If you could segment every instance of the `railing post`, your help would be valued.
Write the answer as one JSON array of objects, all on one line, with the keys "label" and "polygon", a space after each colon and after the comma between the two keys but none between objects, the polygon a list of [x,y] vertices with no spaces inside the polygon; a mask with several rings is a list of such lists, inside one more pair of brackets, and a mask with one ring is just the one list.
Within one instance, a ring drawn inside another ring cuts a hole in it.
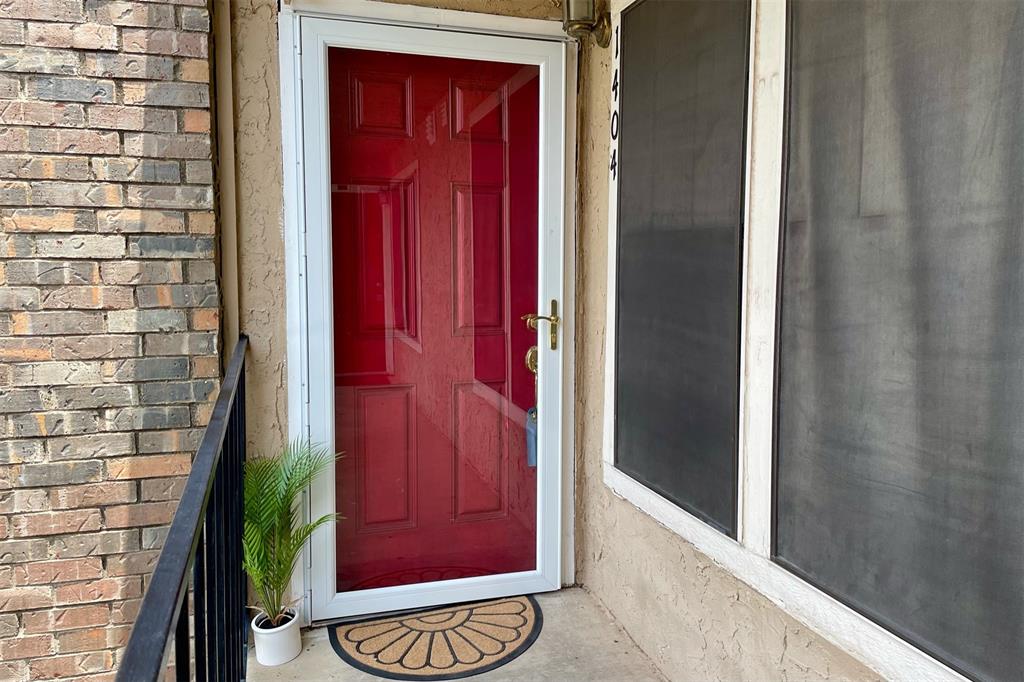
[{"label": "railing post", "polygon": [[188,617],[189,613],[188,604],[188,590],[182,593],[179,615],[177,621],[175,636],[175,677],[178,682],[189,682],[191,676],[190,655],[190,636]]},{"label": "railing post", "polygon": [[224,563],[224,530],[223,477],[223,457],[218,466],[217,477],[214,483],[206,526],[207,535],[211,540],[207,557],[212,565],[212,570],[208,572],[209,589],[212,606],[210,613],[210,643],[211,647],[209,671],[210,678],[219,682],[226,682],[225,659],[224,617],[226,609]]},{"label": "railing post", "polygon": [[207,678],[206,664],[208,653],[206,634],[206,591],[205,568],[205,529],[198,545],[193,567],[193,600],[195,667],[195,678],[197,682],[206,682]]}]

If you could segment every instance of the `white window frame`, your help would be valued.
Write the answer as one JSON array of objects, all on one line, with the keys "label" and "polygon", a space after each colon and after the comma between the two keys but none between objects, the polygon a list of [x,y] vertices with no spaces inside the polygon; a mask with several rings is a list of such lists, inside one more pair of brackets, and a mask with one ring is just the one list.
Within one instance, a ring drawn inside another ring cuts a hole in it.
[{"label": "white window frame", "polygon": [[[603,442],[603,481],[613,492],[675,533],[804,624],[850,653],[888,680],[965,680],[964,676],[785,569],[771,560],[775,336],[783,159],[787,26],[787,0],[751,0],[749,66],[745,166],[744,226],[741,304],[737,524],[737,540],[730,538],[615,467],[615,377],[618,186],[617,175],[609,171],[608,257]],[[619,30],[623,11],[640,0],[612,0],[611,78],[614,83],[619,69]],[[610,153],[618,156],[618,140],[610,132]],[[618,103],[613,96],[611,115],[617,117]]]},{"label": "white window frame", "polygon": [[[358,614],[480,598],[494,592],[494,583],[502,583],[509,594],[541,591],[575,583],[574,544],[574,410],[575,254],[576,44],[565,37],[559,22],[355,0],[296,0],[282,7],[278,20],[284,178],[284,233],[286,253],[287,353],[289,437],[325,440],[314,425],[325,422],[323,388],[311,371],[310,353],[324,354],[323,339],[310,338],[310,316],[323,315],[323,306],[311,305],[307,292],[316,254],[307,255],[305,229],[311,198],[306,195],[304,164],[309,163],[303,129],[324,112],[303,112],[303,85],[301,54],[303,21],[309,32],[323,19],[350,21],[352,45],[370,49],[535,63],[541,68],[542,106],[547,106],[552,119],[542,122],[542,213],[544,227],[540,247],[545,253],[557,255],[557,262],[547,257],[543,288],[548,298],[558,298],[562,320],[558,352],[540,344],[540,370],[550,378],[542,383],[540,432],[552,431],[543,425],[544,404],[562,416],[557,427],[559,441],[546,446],[558,454],[541,461],[538,471],[538,569],[512,574],[444,581],[434,590],[393,588],[362,591],[362,596],[342,599],[330,590],[334,563],[328,567],[315,557],[328,557],[333,563],[333,539],[319,529],[305,549],[301,565],[292,576],[292,595],[300,596],[303,623]],[[301,508],[306,519],[330,512],[328,501],[333,505],[333,471],[315,481]],[[518,587],[511,587],[510,576],[518,576]]]}]

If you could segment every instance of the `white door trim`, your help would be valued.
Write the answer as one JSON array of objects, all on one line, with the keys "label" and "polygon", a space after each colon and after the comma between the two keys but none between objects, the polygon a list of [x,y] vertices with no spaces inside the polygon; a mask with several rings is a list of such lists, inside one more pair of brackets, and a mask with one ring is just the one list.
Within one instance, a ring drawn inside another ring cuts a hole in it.
[{"label": "white door trim", "polygon": [[[558,299],[564,321],[558,352],[540,344],[538,503],[538,567],[534,571],[339,594],[334,589],[334,527],[320,529],[311,540],[301,567],[293,577],[293,593],[302,595],[305,622],[399,609],[554,589],[573,581],[573,363],[574,203],[575,119],[566,107],[575,90],[575,44],[552,39],[549,30],[534,38],[508,37],[514,27],[535,32],[538,21],[479,15],[487,19],[471,33],[465,20],[453,27],[424,27],[422,8],[403,7],[414,21],[400,21],[402,12],[393,6],[353,1],[342,3],[339,11],[377,7],[387,10],[380,21],[322,18],[322,11],[308,16],[286,7],[279,16],[284,174],[284,232],[287,264],[288,376],[289,437],[333,443],[333,375],[331,345],[330,257],[326,182],[304,184],[307,167],[313,177],[329,178],[325,153],[326,114],[324,64],[328,45],[419,54],[535,64],[540,67],[541,87],[540,250],[541,264],[538,310],[546,310],[547,299]],[[314,483],[303,511],[313,517],[334,511],[333,469]],[[490,22],[500,24],[499,35],[484,35]],[[545,415],[562,416],[545,424]]]},{"label": "white door trim", "polygon": [[294,12],[306,16],[316,16],[392,25],[410,26],[472,33],[564,41],[568,40],[559,21],[504,16],[493,14],[407,5],[376,0],[292,0],[282,11]]}]

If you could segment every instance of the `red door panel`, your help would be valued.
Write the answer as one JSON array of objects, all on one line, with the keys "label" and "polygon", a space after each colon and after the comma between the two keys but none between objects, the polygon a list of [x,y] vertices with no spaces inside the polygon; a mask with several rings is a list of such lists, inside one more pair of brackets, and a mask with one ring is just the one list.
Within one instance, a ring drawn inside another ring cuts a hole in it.
[{"label": "red door panel", "polygon": [[329,108],[337,448],[345,454],[336,471],[338,510],[343,516],[337,537],[337,587],[345,591],[536,569],[536,472],[526,461],[525,412],[535,404],[534,378],[522,361],[536,337],[520,319],[537,305],[539,73],[531,66],[331,48],[329,54]]}]

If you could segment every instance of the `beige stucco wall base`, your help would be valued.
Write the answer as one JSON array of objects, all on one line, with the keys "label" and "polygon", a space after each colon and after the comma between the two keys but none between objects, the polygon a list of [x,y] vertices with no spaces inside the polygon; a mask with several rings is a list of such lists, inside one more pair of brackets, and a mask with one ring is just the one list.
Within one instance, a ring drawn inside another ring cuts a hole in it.
[{"label": "beige stucco wall base", "polygon": [[[876,680],[870,670],[805,627],[630,504],[613,496],[601,481],[601,445],[607,246],[607,152],[609,51],[586,46],[580,63],[577,271],[576,481],[577,579],[604,604],[668,678],[676,680]],[[232,30],[239,256],[239,318],[242,331],[250,335],[253,350],[249,372],[250,442],[257,452],[270,453],[279,448],[287,434],[281,146],[276,0],[244,0],[232,4]],[[559,18],[558,0],[416,0],[413,4],[539,18]]]}]

